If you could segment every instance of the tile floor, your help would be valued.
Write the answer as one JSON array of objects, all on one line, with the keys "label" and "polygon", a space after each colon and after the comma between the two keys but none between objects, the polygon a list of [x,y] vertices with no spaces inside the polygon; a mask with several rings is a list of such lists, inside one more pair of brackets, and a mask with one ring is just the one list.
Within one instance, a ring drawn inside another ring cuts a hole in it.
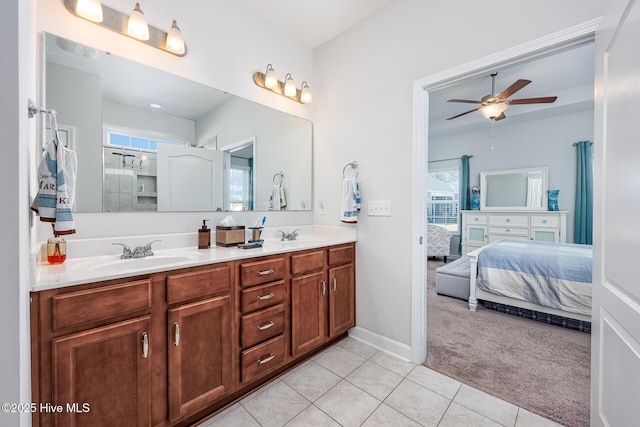
[{"label": "tile floor", "polygon": [[201,423],[198,427],[305,426],[366,426],[412,426],[465,427],[474,426],[551,427],[560,425],[519,407],[461,383],[428,368],[400,360],[351,338],[347,338],[278,378],[214,417]]}]

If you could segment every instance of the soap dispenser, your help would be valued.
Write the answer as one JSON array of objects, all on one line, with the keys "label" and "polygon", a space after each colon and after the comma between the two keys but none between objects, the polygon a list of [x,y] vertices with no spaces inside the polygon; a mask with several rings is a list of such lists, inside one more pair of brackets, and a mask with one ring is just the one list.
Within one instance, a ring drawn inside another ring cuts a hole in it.
[{"label": "soap dispenser", "polygon": [[206,226],[206,221],[210,221],[208,220],[203,220],[203,222],[202,226],[198,231],[198,249],[209,249],[211,240],[210,239],[210,229]]}]

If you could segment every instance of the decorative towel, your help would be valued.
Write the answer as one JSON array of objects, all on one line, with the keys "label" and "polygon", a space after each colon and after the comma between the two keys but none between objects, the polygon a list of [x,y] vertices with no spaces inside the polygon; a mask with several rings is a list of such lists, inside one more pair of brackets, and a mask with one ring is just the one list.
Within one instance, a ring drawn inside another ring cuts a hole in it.
[{"label": "decorative towel", "polygon": [[270,210],[282,210],[287,206],[284,190],[281,183],[279,184],[274,184],[271,195],[269,201]]},{"label": "decorative towel", "polygon": [[41,221],[54,223],[54,235],[72,234],[76,232],[72,212],[75,196],[75,188],[77,169],[77,162],[76,153],[59,142],[52,141],[47,146],[38,169],[38,193],[32,204],[31,208],[40,216]]},{"label": "decorative towel", "polygon": [[347,223],[357,223],[357,216],[361,206],[361,201],[359,184],[356,178],[345,178],[343,181],[343,187],[341,200],[340,221]]}]

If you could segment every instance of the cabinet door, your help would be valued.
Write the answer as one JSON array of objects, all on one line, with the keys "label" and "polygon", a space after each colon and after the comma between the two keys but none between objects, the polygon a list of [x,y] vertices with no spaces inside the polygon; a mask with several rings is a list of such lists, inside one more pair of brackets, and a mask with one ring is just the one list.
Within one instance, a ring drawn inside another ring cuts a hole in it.
[{"label": "cabinet door", "polygon": [[323,343],[327,336],[327,298],[328,286],[323,272],[292,278],[291,290],[292,330],[292,353],[294,357],[307,351]]},{"label": "cabinet door", "polygon": [[354,264],[347,264],[342,266],[331,268],[329,271],[329,321],[329,336],[333,337],[345,332],[350,328],[355,326],[355,287]]},{"label": "cabinet door", "polygon": [[202,409],[231,391],[232,377],[232,353],[233,343],[231,337],[231,308],[230,297],[227,295],[180,306],[169,310],[168,322],[169,392],[169,418],[173,421]]},{"label": "cabinet door", "polygon": [[548,242],[559,242],[559,229],[555,228],[531,228],[531,234],[530,236],[531,240],[541,241]]},{"label": "cabinet door", "polygon": [[57,338],[52,341],[53,383],[53,405],[61,405],[61,412],[55,413],[55,426],[150,426],[150,377],[149,316],[139,318],[85,331],[68,336]]},{"label": "cabinet door", "polygon": [[485,245],[487,242],[487,230],[486,226],[476,225],[467,225],[465,228],[465,243],[472,244],[478,244]]}]

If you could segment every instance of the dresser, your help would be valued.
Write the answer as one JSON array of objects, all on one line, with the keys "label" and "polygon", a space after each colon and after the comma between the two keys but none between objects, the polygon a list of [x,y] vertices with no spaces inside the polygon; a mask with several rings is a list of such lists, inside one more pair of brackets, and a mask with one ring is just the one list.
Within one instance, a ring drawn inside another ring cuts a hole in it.
[{"label": "dresser", "polygon": [[566,243],[566,225],[567,211],[559,211],[522,210],[516,211],[493,211],[467,210],[462,212],[462,254],[464,255],[483,246],[500,240],[507,239],[533,240]]}]

